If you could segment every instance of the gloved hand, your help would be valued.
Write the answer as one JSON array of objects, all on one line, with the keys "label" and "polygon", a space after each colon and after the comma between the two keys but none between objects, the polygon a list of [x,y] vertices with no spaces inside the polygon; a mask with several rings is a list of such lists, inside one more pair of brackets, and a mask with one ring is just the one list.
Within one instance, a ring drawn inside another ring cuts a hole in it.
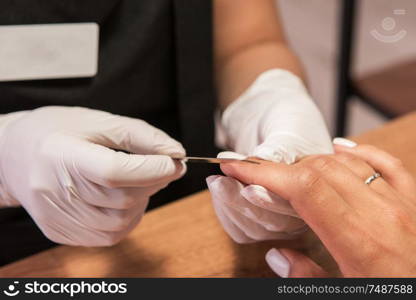
[{"label": "gloved hand", "polygon": [[306,155],[332,153],[332,144],[323,118],[307,91],[301,80],[293,74],[287,71],[279,69],[272,69],[261,74],[255,82],[235,101],[227,107],[222,116],[221,121],[217,123],[220,138],[217,142],[224,147],[244,155],[258,157],[268,161],[284,162],[289,164]]},{"label": "gloved hand", "polygon": [[305,231],[307,227],[290,205],[289,202],[270,192],[261,186],[257,185],[251,185],[245,186],[238,181],[230,177],[214,175],[207,178],[207,182],[211,195],[214,208],[217,215],[226,232],[238,243],[247,243],[265,240],[282,239],[289,239]]},{"label": "gloved hand", "polygon": [[[144,121],[79,107],[45,107],[39,109],[0,116],[0,202],[2,206],[22,205],[48,238],[58,243],[71,245],[94,246],[105,246],[117,243],[138,224],[147,206],[149,197],[183,175],[186,170],[184,164],[172,160],[168,155],[185,156],[185,151],[181,144]],[[130,154],[112,149],[128,151]]]},{"label": "gloved hand", "polygon": [[[224,112],[221,119],[217,123],[217,142],[220,146],[234,150],[240,154],[230,152],[220,153],[218,157],[225,157],[244,158],[248,156],[257,157],[266,160],[290,164],[307,155],[329,153],[333,152],[332,144],[324,121],[319,111],[308,94],[301,80],[290,72],[279,69],[273,69],[263,73],[258,78],[239,99],[230,104]],[[286,210],[291,206],[283,199],[259,186],[243,186],[234,179],[208,179],[207,180],[217,214],[225,229],[236,242],[243,243],[269,239],[288,238],[302,231],[302,225],[295,212]]]}]

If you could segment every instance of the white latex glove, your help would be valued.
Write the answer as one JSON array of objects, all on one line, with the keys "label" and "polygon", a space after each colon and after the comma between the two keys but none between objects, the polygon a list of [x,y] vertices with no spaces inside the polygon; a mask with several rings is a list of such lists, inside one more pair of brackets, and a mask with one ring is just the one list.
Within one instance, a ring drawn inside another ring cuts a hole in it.
[{"label": "white latex glove", "polygon": [[255,156],[267,160],[279,162],[292,163],[296,160],[306,155],[332,153],[332,144],[324,121],[321,114],[308,93],[300,78],[285,70],[273,69],[262,73],[257,79],[240,98],[230,104],[224,112],[220,121],[217,125],[220,138],[217,142],[221,145],[238,153],[249,156]]},{"label": "white latex glove", "polygon": [[214,208],[218,217],[226,232],[238,243],[247,243],[265,240],[282,239],[289,239],[294,237],[299,233],[304,232],[307,228],[304,222],[298,217],[296,213],[287,201],[268,191],[260,185],[251,185],[245,186],[235,179],[224,176],[214,175],[207,178],[208,187],[211,193]]},{"label": "white latex glove", "polygon": [[[288,71],[277,69],[273,69],[265,72],[235,101],[225,110],[221,118],[217,123],[217,142],[220,146],[229,148],[241,154],[230,152],[219,153],[219,157],[243,158],[251,156],[278,162],[292,163],[306,155],[328,153],[333,153],[332,144],[324,120],[300,79]],[[259,186],[249,186],[245,187],[234,179],[220,179],[215,180],[208,178],[207,181],[218,217],[225,229],[236,242],[243,243],[271,239],[288,238],[302,231],[304,225],[297,217],[293,210],[287,211],[290,206],[287,201]],[[279,227],[274,226],[275,222],[280,223]]]},{"label": "white latex glove", "polygon": [[[77,107],[45,107],[39,109],[0,116],[0,202],[2,206],[21,205],[25,208],[46,236],[57,243],[72,245],[93,246],[103,246],[115,244],[136,226],[144,213],[149,197],[183,175],[186,170],[184,165],[173,160],[166,155],[185,155],[185,151],[180,143],[171,138],[166,134],[143,121],[94,110]],[[118,149],[130,152],[131,154],[111,149]]]}]

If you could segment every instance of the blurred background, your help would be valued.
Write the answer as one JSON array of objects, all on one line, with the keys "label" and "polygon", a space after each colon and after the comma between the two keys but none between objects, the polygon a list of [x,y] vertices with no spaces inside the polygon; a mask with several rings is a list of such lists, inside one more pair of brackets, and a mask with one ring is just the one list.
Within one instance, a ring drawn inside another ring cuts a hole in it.
[{"label": "blurred background", "polygon": [[[347,6],[355,3],[354,13],[355,17],[355,31],[352,35],[352,46],[351,79],[361,90],[365,94],[371,98],[372,105],[358,101],[356,96],[352,96],[348,106],[348,125],[345,130],[345,134],[353,135],[378,126],[385,122],[390,117],[394,117],[416,108],[416,0],[345,0],[350,1]],[[336,133],[336,120],[337,84],[340,66],[339,55],[341,40],[342,16],[346,9],[351,12],[351,7],[345,7],[344,0],[276,0],[280,9],[289,41],[296,52],[300,56],[307,73],[310,91],[323,113],[332,134]],[[374,105],[381,109],[373,109]]]}]

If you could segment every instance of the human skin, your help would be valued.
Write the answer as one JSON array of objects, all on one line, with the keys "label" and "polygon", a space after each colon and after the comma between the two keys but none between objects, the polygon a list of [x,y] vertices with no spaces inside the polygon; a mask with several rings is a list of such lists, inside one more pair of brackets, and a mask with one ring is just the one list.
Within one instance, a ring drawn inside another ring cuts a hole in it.
[{"label": "human skin", "polygon": [[[258,165],[241,162],[221,164],[224,173],[247,184],[258,184],[288,200],[297,212],[318,236],[338,264],[343,277],[409,277],[416,276],[416,258],[414,254],[416,250],[416,185],[412,176],[404,167],[400,160],[377,148],[367,145],[360,145],[351,148],[335,145],[335,155],[316,155],[307,157],[292,165],[288,165],[261,161]],[[299,252],[289,249],[279,249],[280,253],[288,260],[290,267],[288,277],[324,277],[329,275],[320,266]],[[374,174],[376,170],[383,175],[368,185],[364,183],[365,179]]]},{"label": "human skin", "polygon": [[219,107],[223,110],[243,93],[260,74],[267,70],[275,68],[285,69],[302,78],[303,74],[301,65],[285,39],[275,0],[214,0],[214,56],[216,84],[218,92]]}]

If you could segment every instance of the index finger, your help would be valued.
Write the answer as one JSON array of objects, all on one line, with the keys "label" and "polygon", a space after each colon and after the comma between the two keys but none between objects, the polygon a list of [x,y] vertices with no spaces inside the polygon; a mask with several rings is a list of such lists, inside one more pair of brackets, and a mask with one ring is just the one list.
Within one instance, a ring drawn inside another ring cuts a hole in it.
[{"label": "index finger", "polygon": [[75,144],[71,146],[71,152],[66,159],[71,160],[65,165],[75,168],[77,172],[91,181],[103,186],[110,188],[131,187],[146,187],[170,182],[179,178],[184,174],[186,168],[183,164],[172,159],[168,156],[160,155],[145,155],[127,154],[123,152],[113,150],[100,145],[80,140],[82,141],[74,141]]},{"label": "index finger", "polygon": [[340,235],[341,230],[338,228],[343,228],[348,219],[346,215],[353,215],[353,211],[351,208],[329,183],[314,170],[306,166],[298,165],[288,165],[280,163],[261,161],[259,165],[240,162],[236,162],[221,164],[221,168],[224,173],[241,181],[247,184],[257,184],[262,186],[289,201],[296,211],[323,241]]}]

